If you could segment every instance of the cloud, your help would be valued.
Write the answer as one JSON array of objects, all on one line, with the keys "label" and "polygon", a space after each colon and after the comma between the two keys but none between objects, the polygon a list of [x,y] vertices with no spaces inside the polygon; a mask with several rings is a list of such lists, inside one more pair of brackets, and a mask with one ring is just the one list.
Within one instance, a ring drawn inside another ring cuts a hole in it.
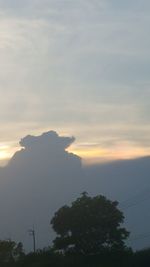
[{"label": "cloud", "polygon": [[[1,85],[0,90],[1,97],[0,101],[1,109],[0,119],[1,129],[0,141],[10,139],[10,131],[15,144],[19,137],[25,135],[29,132],[33,133],[47,130],[51,126],[61,132],[75,133],[80,143],[84,132],[84,137],[92,131],[91,141],[100,143],[106,136],[101,136],[103,129],[108,129],[107,136],[113,142],[115,130],[115,138],[124,141],[131,141],[133,125],[137,129],[147,127],[145,141],[149,130],[149,105],[148,100],[150,96],[149,83],[149,65],[150,61],[149,46],[150,42],[149,33],[149,16],[147,16],[148,0],[142,8],[140,1],[136,2],[121,4],[116,1],[83,1],[79,0],[75,1],[33,0],[23,1],[0,1],[1,10],[0,17],[0,51],[1,63],[0,81]],[[122,129],[124,125],[128,132],[123,140]]]},{"label": "cloud", "polygon": [[29,135],[22,139],[21,139],[20,143],[23,148],[14,154],[7,166],[0,169],[0,208],[2,217],[0,234],[2,238],[6,238],[8,233],[12,233],[13,237],[18,240],[23,240],[24,231],[26,231],[25,247],[29,249],[31,247],[30,240],[27,235],[28,228],[31,228],[34,223],[39,235],[39,247],[50,244],[51,240],[49,233],[50,233],[50,225],[49,227],[50,218],[58,207],[69,201],[74,197],[77,197],[83,190],[82,184],[83,182],[81,159],[72,153],[67,152],[66,148],[74,141],[74,137],[62,137],[52,130],[39,136],[33,136]]},{"label": "cloud", "polygon": [[[80,193],[86,190],[91,195],[103,194],[112,199],[122,201],[129,199],[149,188],[150,188],[149,177],[150,157],[133,160],[125,160],[102,164],[82,167],[81,158],[72,153],[68,152],[68,148],[75,141],[74,137],[60,136],[54,131],[50,131],[38,136],[28,135],[20,140],[21,150],[16,152],[6,167],[0,168],[0,201],[1,223],[0,234],[1,238],[11,238],[24,243],[26,249],[32,249],[32,243],[28,235],[28,231],[34,223],[37,239],[37,247],[42,247],[50,244],[54,236],[49,224],[51,218],[56,210],[60,207],[71,202],[74,199],[78,197]],[[144,219],[147,213],[147,209],[149,205],[149,201],[147,201],[145,207],[139,206],[133,210],[131,214],[125,211],[127,225],[134,235],[142,232],[143,227],[149,229],[150,216],[148,216],[146,221]],[[147,243],[142,241],[140,245],[137,241],[133,247],[140,248]],[[97,148],[98,144],[92,144]],[[89,146],[85,141],[84,145]]]},{"label": "cloud", "polygon": [[149,227],[150,217],[147,212],[149,205],[149,198],[150,188],[149,175],[150,157],[142,157],[144,158],[117,161],[115,162],[102,164],[98,165],[88,166],[85,167],[86,179],[86,184],[85,189],[91,194],[95,195],[99,191],[103,194],[112,199],[117,199],[120,203],[120,209],[124,212],[125,218],[125,222],[126,226],[131,233],[131,240],[129,240],[129,246],[133,246],[134,249],[140,249],[149,246],[149,239],[142,239],[132,240],[135,236],[139,236],[144,231],[149,231]]},{"label": "cloud", "polygon": [[21,138],[20,145],[23,147],[25,147],[25,149],[34,149],[34,147],[42,148],[43,149],[47,147],[49,147],[52,149],[57,150],[58,147],[59,151],[63,150],[61,151],[65,152],[64,151],[70,144],[74,142],[75,138],[73,136],[72,138],[66,137],[59,137],[56,132],[53,131],[42,134],[41,136],[37,136],[37,137],[29,135],[22,139]]}]

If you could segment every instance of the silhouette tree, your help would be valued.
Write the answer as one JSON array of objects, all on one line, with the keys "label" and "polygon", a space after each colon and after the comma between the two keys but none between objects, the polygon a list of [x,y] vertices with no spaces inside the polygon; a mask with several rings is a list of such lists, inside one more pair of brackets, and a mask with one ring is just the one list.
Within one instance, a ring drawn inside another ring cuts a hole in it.
[{"label": "silhouette tree", "polygon": [[23,250],[23,248],[22,243],[18,242],[20,243],[15,243],[14,241],[10,240],[0,240],[0,266],[5,263],[5,264],[8,263],[13,263],[20,260],[23,255],[24,255]]},{"label": "silhouette tree", "polygon": [[121,223],[123,223],[124,217],[122,212],[117,208],[118,202],[109,200],[105,197],[100,195],[93,197],[88,196],[85,191],[81,196],[74,201],[71,206],[64,206],[57,211],[51,221],[52,226],[54,230],[58,235],[54,241],[54,248],[63,250],[65,252],[71,251],[76,253],[80,253],[85,255],[96,254],[106,250],[121,250],[125,249],[125,241],[129,234],[129,233],[125,228],[121,227]]}]

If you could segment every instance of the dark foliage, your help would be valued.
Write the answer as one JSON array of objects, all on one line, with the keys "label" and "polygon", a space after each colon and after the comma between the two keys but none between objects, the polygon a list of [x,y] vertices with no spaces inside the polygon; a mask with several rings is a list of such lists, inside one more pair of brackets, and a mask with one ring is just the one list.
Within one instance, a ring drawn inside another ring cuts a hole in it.
[{"label": "dark foliage", "polygon": [[103,196],[90,197],[84,192],[81,197],[74,201],[71,206],[65,206],[58,210],[52,220],[52,224],[54,229],[58,235],[54,242],[54,247],[36,251],[36,253],[30,253],[26,255],[23,252],[23,248],[21,243],[16,243],[10,240],[6,241],[0,240],[0,267],[78,267],[145,267],[150,266],[150,249],[147,249],[133,253],[131,249],[127,248],[124,243],[129,234],[126,229],[121,227],[124,217],[122,212],[117,207],[118,203],[115,201],[113,202],[107,199]]},{"label": "dark foliage", "polygon": [[0,240],[0,266],[6,266],[11,265],[12,267],[16,265],[16,263],[22,260],[24,256],[22,243],[17,243],[11,240]]},{"label": "dark foliage", "polygon": [[90,197],[84,192],[81,197],[74,201],[71,206],[65,206],[59,209],[55,214],[51,222],[54,229],[58,235],[54,242],[54,248],[59,250],[63,250],[65,253],[69,251],[79,254],[88,255],[95,255],[107,251],[121,251],[125,249],[125,241],[129,234],[125,228],[121,227],[121,223],[123,223],[124,217],[122,212],[117,208],[118,202],[114,201],[110,201],[103,196]]},{"label": "dark foliage", "polygon": [[50,251],[40,251],[33,254],[29,254],[25,257],[23,262],[17,263],[19,264],[15,266],[26,267],[46,267],[50,266],[57,267],[106,267],[123,267],[130,266],[129,264],[129,260],[131,261],[132,254],[131,251],[127,251],[114,253],[107,252],[103,253],[100,255],[87,255],[89,256],[70,254],[70,253],[66,255],[63,254]]},{"label": "dark foliage", "polygon": [[132,267],[146,267],[150,266],[150,248],[146,249],[145,249],[134,253],[134,256],[132,260]]}]

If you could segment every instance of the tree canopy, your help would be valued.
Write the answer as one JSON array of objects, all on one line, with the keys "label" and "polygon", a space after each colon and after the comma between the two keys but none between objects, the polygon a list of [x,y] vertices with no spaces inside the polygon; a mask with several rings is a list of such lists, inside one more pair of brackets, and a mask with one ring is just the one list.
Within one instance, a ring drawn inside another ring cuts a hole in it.
[{"label": "tree canopy", "polygon": [[1,265],[1,264],[5,263],[9,262],[7,263],[12,263],[18,260],[24,255],[23,251],[23,247],[21,242],[17,243],[11,240],[0,240],[0,267]]},{"label": "tree canopy", "polygon": [[64,206],[59,209],[55,214],[51,221],[52,226],[54,230],[58,235],[54,241],[54,248],[66,251],[71,251],[88,255],[89,254],[94,254],[107,249],[112,250],[121,250],[125,248],[125,241],[129,234],[129,233],[124,227],[120,227],[124,220],[123,214],[118,208],[118,202],[109,200],[105,196],[100,195],[93,197],[88,196],[86,192],[85,192],[70,205],[72,206]]}]

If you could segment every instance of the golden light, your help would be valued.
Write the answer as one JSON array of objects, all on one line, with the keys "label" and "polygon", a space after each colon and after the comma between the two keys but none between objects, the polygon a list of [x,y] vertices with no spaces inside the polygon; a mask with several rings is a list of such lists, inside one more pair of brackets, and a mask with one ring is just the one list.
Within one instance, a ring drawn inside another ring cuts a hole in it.
[{"label": "golden light", "polygon": [[14,154],[18,149],[18,147],[14,146],[11,144],[6,145],[4,144],[0,144],[0,166],[2,166],[6,165],[8,161]]},{"label": "golden light", "polygon": [[147,156],[150,155],[150,150],[142,147],[139,147],[134,144],[125,141],[123,142],[119,142],[109,147],[107,147],[101,148],[100,145],[86,145],[82,144],[78,146],[79,145],[73,145],[67,150],[81,157],[83,161],[84,164],[88,164],[99,163],[109,161],[117,160],[130,159]]},{"label": "golden light", "polygon": [[[73,153],[81,157],[83,164],[89,164],[98,163],[116,160],[125,159],[129,159],[141,157],[145,156],[150,155],[150,150],[142,147],[139,147],[134,144],[125,141],[123,142],[119,142],[109,147],[103,147],[103,148],[98,144],[91,143],[87,144],[74,144],[66,150],[69,151],[67,152]],[[0,166],[2,166],[6,165],[10,158],[14,155],[16,151],[20,150],[20,146],[19,148],[16,144],[8,143],[8,145],[4,144],[0,144]]]},{"label": "golden light", "polygon": [[0,151],[0,160],[3,160],[9,158],[9,154],[5,151]]},{"label": "golden light", "polygon": [[9,158],[9,147],[7,146],[2,145],[1,147],[0,145],[0,160],[6,159]]}]

